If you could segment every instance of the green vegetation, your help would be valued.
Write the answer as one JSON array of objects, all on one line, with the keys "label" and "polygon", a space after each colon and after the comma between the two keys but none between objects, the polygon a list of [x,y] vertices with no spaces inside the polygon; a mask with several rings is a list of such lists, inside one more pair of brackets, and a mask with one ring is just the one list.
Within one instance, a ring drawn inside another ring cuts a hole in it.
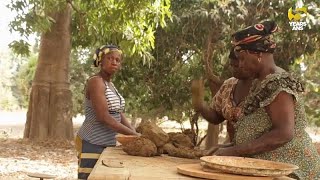
[{"label": "green vegetation", "polygon": [[[320,42],[320,6],[312,1],[306,1],[309,13],[307,20],[309,26],[303,31],[292,31],[287,16],[288,9],[293,6],[293,2],[281,1],[252,1],[228,0],[224,1],[212,0],[171,0],[171,7],[169,1],[156,1],[151,5],[146,5],[147,1],[138,1],[141,3],[127,3],[130,1],[118,1],[118,4],[110,0],[107,1],[72,1],[77,10],[73,11],[72,36],[73,49],[71,54],[70,73],[70,87],[72,94],[73,114],[82,113],[83,90],[86,79],[96,71],[91,66],[92,51],[96,46],[106,43],[120,44],[126,54],[122,70],[116,77],[114,82],[126,99],[127,104],[126,111],[134,117],[151,118],[160,117],[167,115],[171,119],[180,122],[191,119],[194,114],[191,107],[190,81],[195,78],[202,77],[208,80],[207,100],[211,100],[210,78],[214,77],[221,80],[229,78],[227,58],[230,45],[230,35],[238,29],[266,19],[275,19],[282,30],[275,35],[278,47],[275,56],[279,65],[285,68],[297,72],[306,82],[305,102],[310,124],[320,126],[320,80],[319,46]],[[34,53],[30,53],[24,42],[17,41],[11,45],[15,52],[30,54],[28,62],[19,67],[14,81],[19,93],[16,97],[19,107],[27,108],[29,94],[37,59]],[[12,29],[19,31],[23,35],[27,36],[32,32],[41,32],[49,28],[51,23],[50,18],[36,14],[32,14],[32,7],[17,4],[26,1],[16,1],[16,4],[11,4],[12,9],[28,8],[30,15],[12,22]],[[16,29],[26,21],[37,29]],[[44,6],[50,10],[58,6],[54,3]],[[140,13],[128,14],[138,8]],[[157,2],[163,3],[161,12]],[[37,17],[36,21],[31,21],[27,18]],[[47,10],[42,8],[38,13]],[[2,78],[0,83],[6,83]],[[158,27],[157,23],[164,26]],[[48,0],[44,2],[54,2]],[[1,104],[6,102],[1,100]]]}]

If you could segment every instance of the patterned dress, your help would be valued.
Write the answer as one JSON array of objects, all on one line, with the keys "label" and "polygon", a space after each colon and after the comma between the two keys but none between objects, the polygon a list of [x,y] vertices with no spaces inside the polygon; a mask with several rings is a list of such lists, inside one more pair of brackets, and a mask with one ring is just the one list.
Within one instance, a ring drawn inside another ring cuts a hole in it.
[{"label": "patterned dress", "polygon": [[247,143],[258,138],[271,130],[272,124],[268,115],[265,109],[277,96],[281,92],[283,91],[293,95],[295,99],[295,128],[294,137],[291,141],[276,149],[271,151],[259,154],[253,155],[250,157],[294,164],[300,167],[290,176],[299,179],[320,179],[320,158],[309,136],[305,130],[307,123],[303,103],[299,97],[298,93],[303,91],[303,87],[299,80],[295,78],[287,72],[269,74],[263,81],[256,80],[253,84],[249,94],[244,102],[243,115],[235,126],[236,130],[235,135],[235,143],[240,144]]},{"label": "patterned dress", "polygon": [[242,102],[237,105],[234,101],[233,96],[235,87],[238,83],[238,79],[232,77],[226,80],[225,80],[223,84],[219,90],[213,98],[211,107],[220,114],[227,120],[227,131],[231,142],[232,140],[233,142],[234,132],[234,125],[240,116],[242,112],[242,108],[243,102]]}]

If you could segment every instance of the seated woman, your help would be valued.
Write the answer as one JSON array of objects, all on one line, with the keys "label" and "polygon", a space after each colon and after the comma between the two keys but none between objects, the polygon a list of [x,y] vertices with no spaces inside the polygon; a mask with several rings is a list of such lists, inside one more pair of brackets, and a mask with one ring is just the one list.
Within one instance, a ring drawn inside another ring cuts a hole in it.
[{"label": "seated woman", "polygon": [[[192,87],[194,87],[192,91],[194,96],[198,97],[193,99],[194,109],[200,113],[208,122],[215,124],[219,124],[226,120],[227,122],[227,132],[231,143],[233,141],[234,133],[234,125],[236,121],[237,121],[242,110],[243,101],[248,94],[250,89],[252,80],[251,80],[249,75],[242,72],[239,68],[239,61],[235,56],[233,47],[229,55],[230,65],[233,77],[225,80],[219,90],[213,98],[211,103],[211,107],[205,105],[203,101],[203,97],[204,92],[195,92],[198,91],[204,91],[202,82],[198,83],[195,80]],[[194,94],[203,94],[199,97]],[[214,146],[209,152],[216,149]]]},{"label": "seated woman", "polygon": [[239,66],[245,72],[250,74],[255,79],[252,84],[249,94],[244,102],[243,109],[243,114],[236,124],[235,141],[235,145],[231,147],[222,148],[215,152],[215,155],[238,156],[245,156],[294,164],[300,167],[291,176],[298,179],[320,179],[320,158],[309,136],[305,130],[307,123],[303,104],[299,95],[304,90],[300,81],[295,78],[291,74],[276,66],[273,57],[275,45],[271,38],[271,34],[277,30],[277,25],[272,21],[266,21],[261,23],[237,32],[233,35],[234,41],[235,54],[239,60]]}]

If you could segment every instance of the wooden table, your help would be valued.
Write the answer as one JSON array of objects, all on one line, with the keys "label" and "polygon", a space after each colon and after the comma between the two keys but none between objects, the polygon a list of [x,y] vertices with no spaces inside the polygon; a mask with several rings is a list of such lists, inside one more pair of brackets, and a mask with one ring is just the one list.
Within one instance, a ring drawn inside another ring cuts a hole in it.
[{"label": "wooden table", "polygon": [[[181,164],[198,163],[200,162],[200,160],[186,159],[166,156],[166,155],[151,157],[144,157],[132,156],[128,155],[119,147],[113,147],[111,148],[106,148],[101,155],[95,166],[92,171],[88,179],[91,180],[128,180],[126,179],[135,180],[145,179],[152,180],[184,180],[199,179],[186,176],[177,173],[177,169],[176,166]],[[114,160],[123,162],[123,168],[116,168],[108,167],[102,164],[102,160],[106,160],[107,159],[111,161]]]}]

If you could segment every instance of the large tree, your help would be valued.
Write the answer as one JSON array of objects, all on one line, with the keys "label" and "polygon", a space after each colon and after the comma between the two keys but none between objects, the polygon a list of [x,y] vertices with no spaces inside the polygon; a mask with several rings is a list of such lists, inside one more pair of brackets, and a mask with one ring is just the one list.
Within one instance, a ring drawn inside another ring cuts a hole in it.
[{"label": "large tree", "polygon": [[50,137],[66,139],[73,139],[73,128],[71,118],[71,106],[72,108],[71,98],[72,94],[69,88],[69,58],[71,50],[71,32],[70,28],[71,14],[71,6],[67,5],[58,12],[51,13],[50,16],[54,21],[53,25],[50,27],[50,31],[43,33],[41,37],[40,51],[34,79],[32,85],[28,110],[27,115],[27,120],[23,137],[32,139],[36,138],[43,139]]},{"label": "large tree", "polygon": [[[170,5],[170,1],[164,0],[147,1],[147,0],[137,2],[124,0],[120,1],[100,1],[96,0],[92,1],[74,1],[68,0],[64,1],[44,0],[17,0],[9,5],[12,10],[16,10],[18,15],[11,23],[11,28],[19,32],[23,36],[27,37],[34,32],[41,33],[40,49],[37,66],[32,85],[27,116],[27,121],[25,127],[24,138],[37,139],[45,139],[49,138],[70,140],[73,138],[72,115],[72,104],[69,77],[70,67],[69,69],[71,49],[79,47],[83,48],[99,46],[106,43],[120,44],[124,50],[130,53],[137,52],[142,56],[149,56],[145,52],[152,48],[154,43],[153,30],[159,24],[164,25],[164,17],[170,14],[169,9]],[[11,47],[19,53],[29,53],[26,41],[16,41],[11,43]]]}]

